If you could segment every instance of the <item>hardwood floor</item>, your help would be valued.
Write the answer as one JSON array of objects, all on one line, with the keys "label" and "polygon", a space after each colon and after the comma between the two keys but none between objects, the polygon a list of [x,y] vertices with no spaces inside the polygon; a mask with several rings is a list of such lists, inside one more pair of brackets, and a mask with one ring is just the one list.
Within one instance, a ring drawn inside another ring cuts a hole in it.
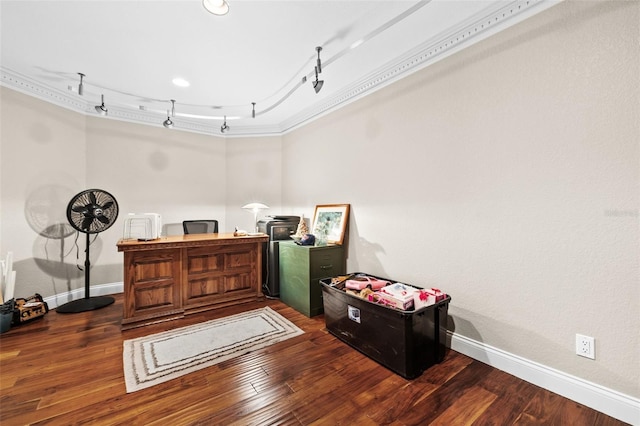
[{"label": "hardwood floor", "polygon": [[[443,362],[432,367],[414,381],[405,380],[336,339],[324,330],[324,316],[308,318],[277,300],[250,303],[191,316],[184,319],[121,332],[122,296],[116,294],[116,303],[97,311],[75,314],[48,313],[45,318],[13,328],[0,336],[0,422],[3,426],[31,424],[160,425],[440,425],[501,425],[522,424],[567,425],[620,425],[625,424],[603,414],[547,391],[453,351],[448,352]],[[129,394],[125,390],[122,362],[122,344],[124,340],[257,308],[268,305],[304,330],[305,334],[162,384]]]}]

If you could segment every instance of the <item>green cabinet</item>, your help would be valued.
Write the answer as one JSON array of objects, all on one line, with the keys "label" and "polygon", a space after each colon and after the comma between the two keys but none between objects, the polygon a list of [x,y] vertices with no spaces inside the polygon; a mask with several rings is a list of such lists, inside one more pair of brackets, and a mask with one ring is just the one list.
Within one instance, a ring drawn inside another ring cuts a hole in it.
[{"label": "green cabinet", "polygon": [[316,246],[300,246],[292,242],[279,243],[280,299],[286,304],[309,317],[323,313],[322,289],[319,280],[325,278],[346,274],[346,260],[343,246],[338,245]]}]

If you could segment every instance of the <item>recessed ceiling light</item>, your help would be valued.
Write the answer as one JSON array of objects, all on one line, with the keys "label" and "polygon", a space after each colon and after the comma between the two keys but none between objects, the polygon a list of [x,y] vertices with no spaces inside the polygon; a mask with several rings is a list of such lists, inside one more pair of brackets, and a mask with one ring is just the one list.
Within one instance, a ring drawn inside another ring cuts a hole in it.
[{"label": "recessed ceiling light", "polygon": [[172,80],[173,84],[179,87],[186,87],[190,86],[190,83],[186,80],[182,78],[178,77],[177,77]]},{"label": "recessed ceiling light", "polygon": [[229,10],[229,6],[226,0],[203,0],[203,5],[206,10],[211,13],[215,15],[225,15]]}]

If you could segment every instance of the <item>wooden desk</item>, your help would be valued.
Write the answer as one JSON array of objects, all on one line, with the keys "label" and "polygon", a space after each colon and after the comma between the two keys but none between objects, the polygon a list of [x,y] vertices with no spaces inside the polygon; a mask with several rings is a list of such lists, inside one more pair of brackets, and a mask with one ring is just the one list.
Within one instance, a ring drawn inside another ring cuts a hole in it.
[{"label": "wooden desk", "polygon": [[122,328],[127,329],[182,317],[188,314],[263,298],[261,286],[262,244],[268,241],[268,235],[236,237],[231,234],[189,234],[162,238],[153,241],[121,240],[117,243],[118,251],[124,252],[124,308]]}]

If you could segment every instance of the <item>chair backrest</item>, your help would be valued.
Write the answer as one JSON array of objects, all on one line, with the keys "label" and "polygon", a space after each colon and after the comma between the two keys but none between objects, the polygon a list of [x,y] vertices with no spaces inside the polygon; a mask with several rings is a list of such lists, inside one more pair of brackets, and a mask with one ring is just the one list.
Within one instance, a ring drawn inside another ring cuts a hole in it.
[{"label": "chair backrest", "polygon": [[184,220],[183,223],[183,228],[184,234],[212,233],[218,233],[218,220]]}]

